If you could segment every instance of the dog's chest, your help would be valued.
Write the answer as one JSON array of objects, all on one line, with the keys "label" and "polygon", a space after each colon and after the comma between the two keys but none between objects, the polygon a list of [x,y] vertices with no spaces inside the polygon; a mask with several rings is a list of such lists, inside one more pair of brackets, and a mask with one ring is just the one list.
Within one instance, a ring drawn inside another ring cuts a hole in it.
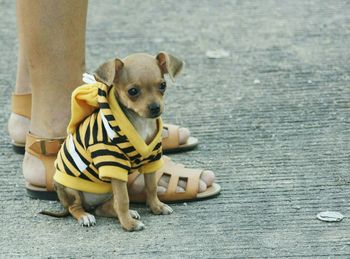
[{"label": "dog's chest", "polygon": [[151,119],[137,118],[138,119],[131,120],[131,121],[135,128],[138,133],[143,140],[148,144],[153,140],[157,132],[157,124],[155,119]]}]

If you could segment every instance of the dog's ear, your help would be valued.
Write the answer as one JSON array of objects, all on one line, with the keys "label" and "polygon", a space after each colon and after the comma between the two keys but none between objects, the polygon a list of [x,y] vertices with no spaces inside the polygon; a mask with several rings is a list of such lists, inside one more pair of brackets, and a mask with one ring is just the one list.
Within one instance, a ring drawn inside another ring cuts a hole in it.
[{"label": "dog's ear", "polygon": [[168,73],[173,82],[174,81],[176,80],[174,79],[181,71],[184,65],[184,62],[178,58],[165,52],[159,52],[156,56],[156,58],[161,69],[164,74]]},{"label": "dog's ear", "polygon": [[109,60],[98,67],[93,74],[97,80],[98,81],[102,82],[109,86],[111,86],[115,80],[119,77],[121,71],[124,65],[122,61],[119,59],[111,59],[113,60]]}]

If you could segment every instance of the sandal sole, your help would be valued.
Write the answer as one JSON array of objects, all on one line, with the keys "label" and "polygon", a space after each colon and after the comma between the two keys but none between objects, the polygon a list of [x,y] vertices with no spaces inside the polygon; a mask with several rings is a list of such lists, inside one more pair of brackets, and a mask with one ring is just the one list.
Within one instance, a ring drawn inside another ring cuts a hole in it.
[{"label": "sandal sole", "polygon": [[59,200],[56,192],[52,191],[49,191],[46,189],[47,188],[34,186],[28,183],[26,183],[26,190],[29,197],[33,199],[48,200],[55,201]]},{"label": "sandal sole", "polygon": [[25,152],[25,144],[19,143],[14,142],[14,140],[12,140],[12,147],[15,153],[20,154],[24,154]]},{"label": "sandal sole", "polygon": [[13,144],[12,147],[15,153],[19,154],[24,155],[25,151],[25,147],[21,146],[20,146]]},{"label": "sandal sole", "polygon": [[220,194],[221,190],[221,186],[219,184],[213,183],[206,191],[202,193],[198,193],[196,197],[196,199],[200,200],[215,197]]}]

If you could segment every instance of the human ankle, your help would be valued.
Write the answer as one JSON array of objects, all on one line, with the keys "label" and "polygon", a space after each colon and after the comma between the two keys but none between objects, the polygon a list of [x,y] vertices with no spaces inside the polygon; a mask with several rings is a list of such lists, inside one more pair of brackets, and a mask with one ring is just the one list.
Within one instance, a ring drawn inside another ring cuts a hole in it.
[{"label": "human ankle", "polygon": [[42,116],[42,119],[37,118],[33,118],[31,123],[30,132],[34,135],[41,137],[48,138],[61,138],[66,136],[66,130],[68,123],[69,116],[68,115],[64,118],[61,117],[63,116],[53,116],[52,114],[50,118],[47,114]]}]

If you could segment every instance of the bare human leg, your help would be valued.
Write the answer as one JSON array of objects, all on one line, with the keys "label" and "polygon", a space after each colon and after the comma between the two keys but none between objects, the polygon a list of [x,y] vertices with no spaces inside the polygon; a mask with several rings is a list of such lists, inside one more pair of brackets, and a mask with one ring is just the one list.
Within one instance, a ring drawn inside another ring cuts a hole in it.
[{"label": "bare human leg", "polygon": [[[29,75],[26,53],[25,53],[23,41],[23,28],[20,26],[18,26],[18,30],[17,32],[19,44],[17,66],[17,71],[15,88],[14,95],[23,96],[31,94],[31,83]],[[24,145],[27,132],[29,131],[30,123],[30,115],[29,118],[24,114],[20,114],[12,112],[9,119],[8,125],[8,129],[10,136],[14,143]],[[21,24],[23,17],[22,13],[17,12],[17,24]],[[31,114],[30,107],[28,113]]]},{"label": "bare human leg", "polygon": [[[66,0],[59,1],[51,0],[41,0],[33,2],[24,0],[17,0],[17,10],[19,33],[19,37],[23,39],[23,47],[26,54],[29,74],[32,87],[32,117],[30,128],[30,132],[36,136],[48,139],[62,137],[66,136],[66,129],[70,116],[70,97],[74,88],[82,84],[81,76],[85,69],[85,34],[87,7],[87,0],[81,0],[74,1]],[[40,159],[26,152],[23,163],[23,173],[26,180],[32,184],[39,186],[45,187],[46,183],[45,167]]]}]

